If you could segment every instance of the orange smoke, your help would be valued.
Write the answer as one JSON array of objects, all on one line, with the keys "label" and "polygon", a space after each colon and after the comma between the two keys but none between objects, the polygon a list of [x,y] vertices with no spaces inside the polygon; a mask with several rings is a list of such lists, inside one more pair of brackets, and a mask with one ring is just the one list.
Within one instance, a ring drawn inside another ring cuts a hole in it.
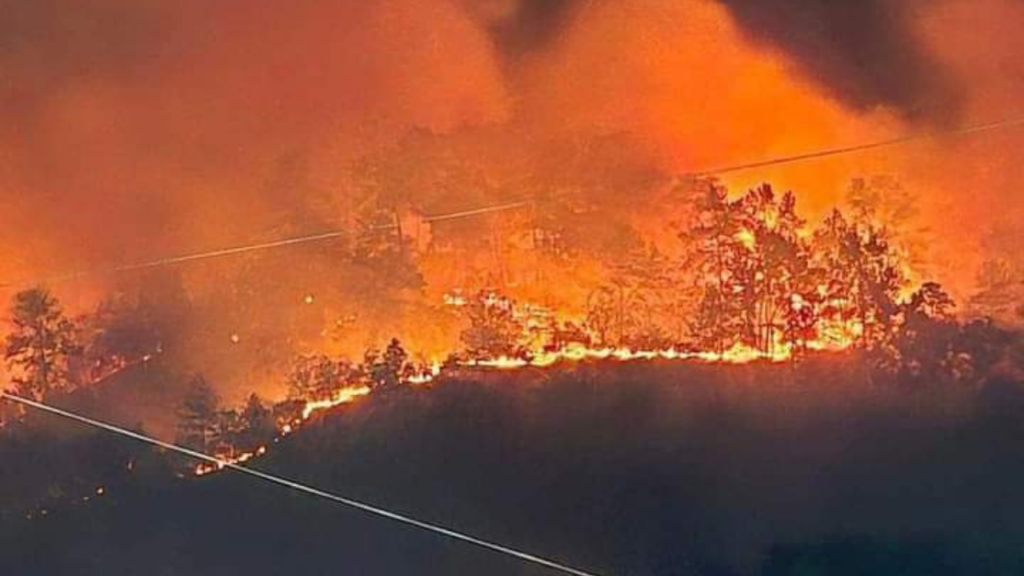
[{"label": "orange smoke", "polygon": [[[563,12],[529,1],[386,0],[381,2],[296,0],[285,9],[270,0],[220,0],[203,4],[105,0],[86,10],[67,0],[14,2],[0,34],[14,39],[1,55],[0,113],[18,120],[0,127],[0,254],[0,277],[16,279],[352,225],[365,203],[351,169],[365,156],[399,156],[389,167],[409,178],[403,208],[442,213],[544,193],[579,191],[615,217],[572,214],[585,237],[599,247],[619,241],[627,221],[644,242],[671,254],[675,237],[669,226],[687,213],[665,190],[672,175],[780,155],[870,141],[927,128],[908,124],[897,105],[851,108],[784,49],[753,41],[727,8],[713,0],[657,0],[575,3]],[[397,332],[424,354],[452,348],[455,321],[435,308],[441,294],[466,279],[478,284],[505,283],[513,295],[575,313],[605,274],[600,263],[581,261],[569,266],[522,257],[512,239],[500,249],[467,250],[465,271],[443,252],[421,255],[425,286],[377,306],[373,272],[341,266],[338,246],[197,265],[164,275],[135,276],[55,287],[75,311],[86,310],[110,290],[181,284],[177,299],[192,307],[177,329],[187,334],[181,362],[236,392],[276,379],[294,351],[354,352]],[[869,152],[728,175],[725,183],[738,192],[765,181],[798,191],[802,212],[813,217],[842,202],[851,178],[891,173],[920,200],[917,227],[930,229],[934,274],[961,296],[969,292],[988,230],[1017,220],[1015,166],[1024,135],[1008,132]],[[1015,0],[945,0],[915,7],[915,41],[948,69],[965,93],[964,120],[1000,119],[1020,109],[1022,55],[1015,29],[1024,11]],[[511,238],[511,222],[528,212],[437,228],[457,245],[476,247],[481,237]],[[516,267],[532,274],[533,283],[518,282]],[[447,176],[460,170],[468,176],[455,184]],[[427,144],[407,146],[424,133]]]}]

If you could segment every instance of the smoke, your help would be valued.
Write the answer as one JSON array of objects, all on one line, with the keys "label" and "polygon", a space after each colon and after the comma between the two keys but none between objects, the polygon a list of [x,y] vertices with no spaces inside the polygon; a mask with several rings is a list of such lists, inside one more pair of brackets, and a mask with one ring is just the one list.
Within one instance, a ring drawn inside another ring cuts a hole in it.
[{"label": "smoke", "polygon": [[[12,282],[77,269],[229,246],[350,225],[360,204],[351,167],[365,158],[386,157],[418,209],[441,213],[568,189],[622,217],[575,219],[576,235],[602,247],[628,240],[627,224],[652,236],[686,209],[661,195],[666,175],[805,150],[884,138],[912,129],[915,121],[946,121],[958,113],[987,118],[1018,103],[992,95],[1023,93],[1005,69],[1019,69],[1010,24],[1020,5],[1014,0],[904,2],[749,2],[741,0],[385,0],[380,2],[296,0],[284,8],[271,0],[182,1],[98,0],[85,9],[70,0],[0,0],[0,211],[0,278]],[[322,347],[342,333],[348,353],[389,332],[446,324],[411,320],[425,308],[423,296],[404,294],[398,303],[371,309],[375,271],[340,264],[336,246],[182,267],[181,290],[192,305],[183,340],[196,347],[195,369],[215,369],[226,378],[269,350]],[[1000,142],[997,151],[946,142],[918,153],[865,155],[739,175],[728,180],[738,190],[765,180],[797,191],[811,217],[838,202],[849,178],[883,172],[925,174],[906,183],[923,198],[922,213],[940,219],[957,200],[964,228],[981,228],[992,215],[981,200],[958,200],[957,187],[942,178],[956,157],[956,179],[983,180],[985,188],[1013,190],[999,173],[1012,174],[1012,141]],[[429,303],[461,281],[496,282],[507,266],[498,250],[477,250],[472,273],[458,273],[442,255],[423,262]],[[591,265],[555,266],[529,297],[570,307],[598,276]],[[105,281],[55,287],[74,312],[88,309],[113,286]],[[467,248],[501,227],[496,218],[439,231]],[[266,382],[273,375],[259,370],[237,386]],[[415,338],[439,346],[447,337],[433,332]],[[122,289],[140,288],[145,282],[125,276]],[[574,287],[551,295],[551,284]],[[954,24],[971,17],[974,27]]]},{"label": "smoke", "polygon": [[[5,79],[0,95],[3,117],[14,119],[0,128],[0,156],[12,174],[2,183],[5,203],[18,216],[15,228],[3,231],[13,244],[42,230],[48,237],[34,252],[73,251],[36,264],[39,268],[64,267],[77,260],[131,259],[151,250],[166,251],[229,241],[271,226],[275,210],[310,202],[318,187],[323,194],[334,184],[327,175],[313,174],[325,164],[341,163],[364,138],[360,126],[376,122],[373,138],[384,139],[413,125],[438,130],[501,117],[504,91],[486,36],[459,9],[430,1],[294,3],[284,12],[273,2],[164,3],[104,0],[85,10],[64,0],[4,0],[0,32],[0,63]],[[309,182],[276,180],[283,157],[309,155]]]},{"label": "smoke", "polygon": [[[746,38],[760,45],[775,49],[785,54],[796,71],[812,80],[833,96],[857,111],[870,111],[878,107],[890,107],[909,119],[942,122],[955,120],[962,105],[963,92],[948,69],[922,39],[914,22],[923,15],[922,4],[903,0],[871,0],[860,2],[834,2],[826,0],[714,0],[726,8]],[[513,58],[549,49],[563,39],[585,9],[596,9],[611,0],[464,0],[466,6],[484,22],[503,54]],[[701,2],[680,3],[691,10]],[[648,2],[648,9],[658,10],[657,2]]]},{"label": "smoke", "polygon": [[463,0],[467,9],[479,19],[493,36],[496,44],[502,54],[512,59],[542,50],[557,41],[584,3],[580,0]]},{"label": "smoke", "polygon": [[921,16],[913,3],[902,0],[866,0],[854,2],[838,2],[826,0],[773,1],[751,0],[720,0],[743,28],[745,35],[757,42],[776,47],[789,55],[797,68],[855,110],[867,111],[880,106],[891,106],[910,119],[953,120],[961,105],[961,95],[948,70],[920,39],[913,21]]}]

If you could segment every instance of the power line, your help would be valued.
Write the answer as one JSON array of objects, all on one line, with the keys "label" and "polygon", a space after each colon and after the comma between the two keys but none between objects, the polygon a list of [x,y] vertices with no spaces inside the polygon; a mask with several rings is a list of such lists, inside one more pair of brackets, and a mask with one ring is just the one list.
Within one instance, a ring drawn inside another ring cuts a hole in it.
[{"label": "power line", "polygon": [[420,520],[322,490],[282,477],[225,461],[201,452],[160,440],[95,419],[6,392],[0,392],[0,398],[89,426],[155,446],[257,478],[264,481],[357,509],[364,512],[421,529],[524,561],[575,576],[595,576],[597,575],[531,554]]},{"label": "power line", "polygon": [[[351,233],[345,229],[335,229],[322,232],[232,247],[185,254],[126,264],[100,267],[10,283],[0,283],[0,288],[27,287],[33,285],[61,283],[96,276],[102,276],[149,269],[273,249],[326,241],[339,238]],[[424,217],[424,222],[438,222],[515,209],[528,205],[533,201],[516,202]],[[371,230],[388,230],[398,228],[397,224],[373,226]]]},{"label": "power line", "polygon": [[322,241],[339,238],[347,234],[346,230],[334,230],[325,232],[233,247],[160,258],[152,260],[83,270],[36,279],[4,284],[0,284],[3,288],[26,286],[33,284],[50,284],[76,280],[87,277],[106,275],[149,269],[153,268],[252,252]]},{"label": "power line", "polygon": [[936,132],[908,134],[885,140],[854,145],[843,147],[831,148],[739,164],[725,166],[710,170],[689,173],[688,176],[694,177],[713,176],[759,168],[798,162],[906,144],[918,141],[933,139],[943,136],[963,136],[1016,127],[1024,126],[1024,117],[1016,117],[982,124],[969,125]]},{"label": "power line", "polygon": [[515,209],[527,206],[532,204],[535,200],[525,200],[510,203],[484,207],[456,212],[425,217],[422,221],[430,223],[449,220],[474,216]]}]

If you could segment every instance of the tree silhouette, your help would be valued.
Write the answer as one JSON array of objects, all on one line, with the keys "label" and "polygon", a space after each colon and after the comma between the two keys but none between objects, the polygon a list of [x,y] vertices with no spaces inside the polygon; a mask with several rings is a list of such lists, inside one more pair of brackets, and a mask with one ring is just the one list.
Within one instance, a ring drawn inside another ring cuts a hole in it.
[{"label": "tree silhouette", "polygon": [[213,446],[217,424],[219,399],[213,389],[201,375],[196,375],[190,382],[178,412],[179,419],[177,439],[180,444],[195,450],[206,452]]},{"label": "tree silhouette", "polygon": [[809,259],[808,250],[799,234],[805,222],[796,214],[796,197],[791,191],[779,196],[766,184],[749,192],[735,203],[735,208],[741,215],[742,228],[739,234],[743,241],[738,256],[731,260],[731,276],[735,278],[743,310],[744,340],[753,347],[765,353],[771,353],[777,343],[779,331],[784,329],[790,306],[794,303],[793,295],[799,285],[801,276],[807,272]]},{"label": "tree silhouette", "polygon": [[243,430],[238,440],[239,446],[245,449],[252,449],[263,443],[272,439],[277,432],[277,428],[272,411],[256,393],[252,393],[248,398],[240,416]]},{"label": "tree silhouette", "polygon": [[899,291],[907,283],[898,257],[893,251],[885,230],[870,224],[850,222],[838,211],[834,211],[826,220],[815,236],[816,256],[827,272],[824,317],[844,322],[855,321],[860,332],[860,345],[872,347],[886,342],[891,334],[892,322],[898,310]]},{"label": "tree silhouette", "polygon": [[737,342],[743,342],[765,353],[771,353],[779,340],[805,340],[809,338],[816,322],[810,284],[810,248],[801,235],[805,222],[797,215],[795,195],[791,192],[779,195],[767,184],[751,190],[736,200],[730,201],[724,188],[711,181],[696,198],[697,209],[692,224],[682,235],[690,254],[687,263],[702,294],[694,325],[698,342],[704,348],[720,353]]},{"label": "tree silhouette", "polygon": [[959,331],[953,316],[955,302],[941,286],[934,282],[925,282],[901,307],[901,318],[894,341],[900,368],[904,373],[905,380],[915,378],[926,379],[931,383],[935,383],[948,376],[957,366],[956,342]]},{"label": "tree silhouette", "polygon": [[12,331],[6,338],[5,357],[13,372],[12,380],[18,393],[34,399],[44,399],[53,391],[70,389],[72,385],[69,360],[81,352],[75,324],[64,315],[58,300],[43,288],[35,288],[15,294],[11,312]]},{"label": "tree silhouette", "polygon": [[679,234],[686,250],[684,265],[690,272],[702,294],[694,327],[695,336],[699,346],[721,354],[734,343],[741,332],[739,324],[742,320],[739,296],[744,290],[736,273],[740,268],[745,243],[749,243],[754,238],[744,228],[734,204],[729,201],[727,189],[714,180],[696,182],[690,199],[695,208],[690,224]]},{"label": "tree silhouette", "polygon": [[412,369],[408,361],[408,355],[397,338],[391,340],[383,353],[373,349],[366,352],[364,365],[371,386],[375,389],[392,389],[402,383],[404,379],[410,375]]}]

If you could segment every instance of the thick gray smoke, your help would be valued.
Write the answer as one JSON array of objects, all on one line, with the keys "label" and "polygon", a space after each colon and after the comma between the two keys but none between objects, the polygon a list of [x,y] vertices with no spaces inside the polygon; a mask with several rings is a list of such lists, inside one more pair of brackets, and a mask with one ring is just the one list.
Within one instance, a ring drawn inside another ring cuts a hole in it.
[{"label": "thick gray smoke", "polygon": [[[960,96],[949,74],[916,34],[913,23],[917,14],[908,0],[715,0],[726,7],[750,40],[780,50],[792,59],[796,69],[822,86],[847,105],[857,110],[870,110],[880,105],[899,110],[907,119],[933,121],[954,117],[960,105]],[[561,32],[583,8],[596,2],[614,0],[521,0],[517,2],[503,2],[499,0],[467,0],[469,5],[489,17],[489,27],[498,46],[510,57],[543,50],[557,40]]]},{"label": "thick gray smoke", "polygon": [[830,90],[837,98],[858,109],[869,109],[881,105],[893,106],[910,118],[940,119],[955,113],[959,98],[947,73],[916,37],[913,25],[915,14],[910,3],[903,0],[863,0],[847,1],[825,0],[718,0],[726,6],[751,39],[775,46],[792,56],[802,71]]}]

